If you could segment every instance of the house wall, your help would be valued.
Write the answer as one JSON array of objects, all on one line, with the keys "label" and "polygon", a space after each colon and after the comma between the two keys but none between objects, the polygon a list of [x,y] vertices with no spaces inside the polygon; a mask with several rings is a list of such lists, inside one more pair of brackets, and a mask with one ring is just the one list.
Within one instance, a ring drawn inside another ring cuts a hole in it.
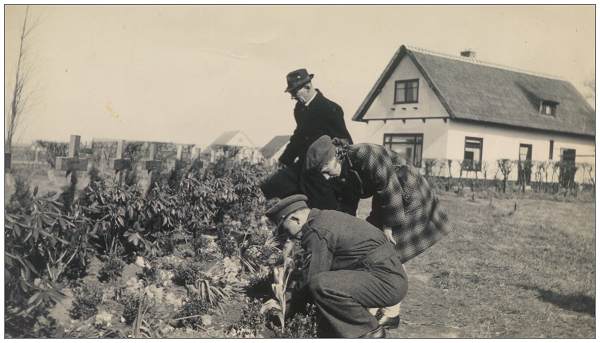
[{"label": "house wall", "polygon": [[447,154],[447,136],[448,124],[441,119],[428,119],[424,124],[422,120],[407,120],[405,124],[400,120],[390,120],[385,122],[381,121],[371,121],[365,125],[366,134],[364,143],[372,143],[382,145],[384,134],[388,133],[423,134],[423,159],[439,159],[444,158]]},{"label": "house wall", "polygon": [[[588,163],[594,166],[595,158],[595,144],[594,139],[587,139],[552,133],[544,133],[527,130],[486,126],[480,124],[449,121],[447,128],[447,159],[462,160],[464,156],[464,144],[465,136],[483,138],[482,160],[488,163],[488,178],[493,178],[497,171],[497,160],[505,158],[518,161],[520,144],[532,144],[532,161],[549,161],[549,154],[550,140],[554,140],[553,161],[560,161],[562,148],[576,149],[576,163]],[[583,171],[577,171],[576,182],[585,182],[586,178]],[[455,163],[453,170],[453,176],[458,176],[460,171],[459,163]],[[517,180],[517,170],[515,169],[510,175],[509,180]],[[498,172],[498,178],[502,174]]]},{"label": "house wall", "polygon": [[[448,117],[447,112],[437,97],[412,60],[407,56],[400,61],[400,62],[390,77],[386,82],[380,93],[373,102],[363,117],[365,120],[377,118],[400,118],[433,117]],[[410,104],[394,104],[395,80],[405,80],[407,79],[419,79],[418,103]]]}]

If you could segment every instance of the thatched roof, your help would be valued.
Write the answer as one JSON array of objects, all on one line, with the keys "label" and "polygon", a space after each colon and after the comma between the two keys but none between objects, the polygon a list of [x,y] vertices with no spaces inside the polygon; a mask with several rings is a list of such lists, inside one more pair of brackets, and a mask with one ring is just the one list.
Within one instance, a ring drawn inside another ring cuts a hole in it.
[{"label": "thatched roof", "polygon": [[[352,120],[360,121],[382,88],[402,59],[408,56],[421,72],[453,120],[462,120],[547,131],[589,136],[595,136],[595,111],[575,88],[571,83],[553,77],[543,76],[479,62],[472,59],[446,56],[417,49],[409,49],[403,45],[398,50],[355,114]],[[538,113],[541,100],[558,103],[555,117]]]},{"label": "thatched roof", "polygon": [[279,135],[281,136],[276,136],[268,142],[265,146],[260,149],[260,151],[264,157],[268,159],[270,158],[278,151],[283,147],[288,144],[289,141],[291,136],[289,135]]}]

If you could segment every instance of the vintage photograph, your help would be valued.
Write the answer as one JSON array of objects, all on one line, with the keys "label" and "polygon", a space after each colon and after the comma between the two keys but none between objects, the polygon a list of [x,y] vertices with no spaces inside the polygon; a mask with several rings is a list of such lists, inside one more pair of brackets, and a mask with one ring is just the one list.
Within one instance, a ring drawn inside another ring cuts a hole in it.
[{"label": "vintage photograph", "polygon": [[122,339],[301,338],[483,339],[490,338],[595,338],[596,251],[595,210],[596,5],[264,5],[11,5],[4,7],[4,338],[118,338]]}]

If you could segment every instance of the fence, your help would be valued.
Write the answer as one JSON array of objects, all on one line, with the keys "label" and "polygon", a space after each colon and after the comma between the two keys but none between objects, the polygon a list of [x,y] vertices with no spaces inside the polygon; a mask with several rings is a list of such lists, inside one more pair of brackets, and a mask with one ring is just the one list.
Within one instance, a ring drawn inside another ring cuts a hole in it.
[{"label": "fence", "polygon": [[516,188],[521,191],[532,190],[539,192],[555,193],[564,190],[595,189],[595,169],[592,163],[577,163],[570,161],[535,161],[502,159],[495,161],[484,161],[480,164],[470,160],[432,159],[424,159],[420,169],[422,174],[438,187],[447,189],[459,187],[484,188],[495,187],[502,192],[506,192],[507,188],[512,189]]}]

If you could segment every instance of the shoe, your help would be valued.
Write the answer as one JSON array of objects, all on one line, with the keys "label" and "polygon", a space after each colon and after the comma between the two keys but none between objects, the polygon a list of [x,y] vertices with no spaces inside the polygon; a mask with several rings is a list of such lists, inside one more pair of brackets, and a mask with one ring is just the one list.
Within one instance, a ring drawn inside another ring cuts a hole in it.
[{"label": "shoe", "polygon": [[389,316],[382,315],[378,320],[379,325],[385,328],[386,329],[395,329],[399,327],[400,320],[399,316],[391,317],[387,317]]},{"label": "shoe", "polygon": [[375,329],[373,330],[368,332],[358,338],[372,338],[376,339],[381,338],[386,338],[386,333],[385,328],[380,325]]}]

